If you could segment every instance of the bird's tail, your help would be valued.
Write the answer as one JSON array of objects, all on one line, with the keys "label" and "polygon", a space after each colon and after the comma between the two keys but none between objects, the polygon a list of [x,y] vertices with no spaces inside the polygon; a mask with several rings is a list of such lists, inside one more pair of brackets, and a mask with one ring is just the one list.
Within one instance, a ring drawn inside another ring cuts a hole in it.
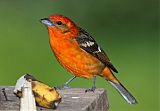
[{"label": "bird's tail", "polygon": [[120,83],[118,84],[111,81],[108,81],[120,94],[129,104],[135,104],[138,102],[136,100],[126,88]]},{"label": "bird's tail", "polygon": [[131,104],[135,104],[138,102],[136,100],[128,90],[120,83],[108,68],[105,68],[101,74],[100,76],[106,77],[104,78],[116,89],[119,93],[127,102],[127,103]]}]

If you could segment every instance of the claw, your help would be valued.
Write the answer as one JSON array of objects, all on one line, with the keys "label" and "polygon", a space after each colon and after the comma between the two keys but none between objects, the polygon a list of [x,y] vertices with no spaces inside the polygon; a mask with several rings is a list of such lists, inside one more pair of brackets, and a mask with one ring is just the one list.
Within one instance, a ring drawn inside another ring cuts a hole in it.
[{"label": "claw", "polygon": [[93,87],[88,89],[87,90],[86,88],[85,93],[88,92],[94,92],[96,88],[97,87]]},{"label": "claw", "polygon": [[61,86],[54,86],[53,88],[56,90],[68,89],[72,88],[71,87],[65,84]]},{"label": "claw", "polygon": [[71,87],[66,84],[64,84],[63,87],[65,89],[70,89]]}]

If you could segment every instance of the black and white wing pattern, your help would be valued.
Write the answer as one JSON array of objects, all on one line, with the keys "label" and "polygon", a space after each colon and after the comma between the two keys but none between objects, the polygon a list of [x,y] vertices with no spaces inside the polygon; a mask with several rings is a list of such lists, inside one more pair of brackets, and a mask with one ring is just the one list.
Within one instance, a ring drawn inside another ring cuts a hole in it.
[{"label": "black and white wing pattern", "polygon": [[76,40],[81,48],[92,55],[98,59],[107,66],[115,72],[118,73],[117,69],[113,66],[108,57],[103,50],[103,49],[100,48],[96,42],[86,31],[81,28],[79,28],[79,33],[76,38]]}]

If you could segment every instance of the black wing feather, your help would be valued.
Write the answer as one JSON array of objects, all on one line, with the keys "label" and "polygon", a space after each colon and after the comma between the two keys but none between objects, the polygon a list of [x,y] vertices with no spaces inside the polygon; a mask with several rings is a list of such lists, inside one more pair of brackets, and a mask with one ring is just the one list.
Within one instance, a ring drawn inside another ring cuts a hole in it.
[{"label": "black wing feather", "polygon": [[117,69],[116,69],[110,61],[108,57],[104,51],[102,51],[104,50],[100,48],[96,42],[86,31],[81,28],[79,28],[79,33],[76,38],[76,40],[81,48],[92,55],[98,59],[103,63],[110,68],[115,72],[118,73]]}]

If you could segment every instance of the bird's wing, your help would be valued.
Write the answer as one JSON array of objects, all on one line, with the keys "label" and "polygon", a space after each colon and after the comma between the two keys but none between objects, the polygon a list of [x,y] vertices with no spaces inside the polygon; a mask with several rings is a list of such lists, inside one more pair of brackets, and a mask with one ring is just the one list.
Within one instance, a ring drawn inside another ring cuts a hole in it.
[{"label": "bird's wing", "polygon": [[118,73],[117,69],[116,69],[110,61],[108,57],[104,51],[102,51],[104,50],[100,48],[96,42],[86,31],[81,28],[79,28],[79,34],[77,35],[76,40],[81,48],[92,55],[98,59],[107,66],[115,72]]}]

